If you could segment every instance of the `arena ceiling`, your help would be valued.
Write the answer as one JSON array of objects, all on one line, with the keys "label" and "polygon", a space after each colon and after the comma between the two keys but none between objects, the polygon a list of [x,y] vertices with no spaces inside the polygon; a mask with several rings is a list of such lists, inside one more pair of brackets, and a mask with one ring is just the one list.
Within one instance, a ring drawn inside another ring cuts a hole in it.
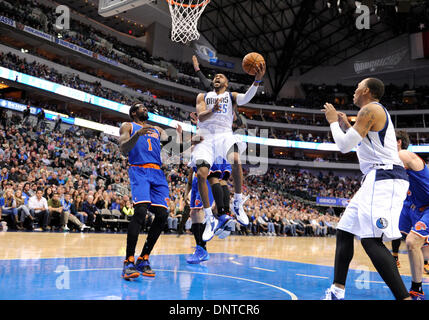
[{"label": "arena ceiling", "polygon": [[[336,65],[368,49],[406,32],[415,32],[429,27],[429,1],[421,0],[363,0],[359,3],[370,5],[370,29],[357,29],[356,20],[359,15],[356,11],[357,1],[351,0],[211,0],[200,19],[199,26],[200,33],[214,46],[219,53],[235,57],[243,57],[247,52],[257,51],[264,55],[270,68],[266,71],[274,96],[278,93],[292,74],[302,74],[320,65]],[[154,21],[169,24],[171,20],[163,19],[143,6],[120,15],[147,26]],[[88,6],[88,0],[68,0],[60,2],[68,4],[74,9],[107,24],[112,23],[112,19],[97,17],[97,12]],[[158,0],[154,5],[167,13],[168,9],[165,0]],[[116,29],[122,24],[116,20]]]},{"label": "arena ceiling", "polygon": [[297,0],[217,0],[210,3],[201,19],[199,30],[214,45],[218,52],[233,56],[243,56],[243,53],[255,51],[262,53],[272,68],[268,72],[269,80],[274,94],[278,93],[293,72],[304,73],[320,65],[336,65],[372,47],[418,27],[424,22],[429,28],[429,1],[412,1],[409,8],[399,7],[396,13],[396,1],[365,1],[377,5],[377,16],[373,5],[370,18],[370,29],[358,29],[355,22],[357,17],[355,1]]}]

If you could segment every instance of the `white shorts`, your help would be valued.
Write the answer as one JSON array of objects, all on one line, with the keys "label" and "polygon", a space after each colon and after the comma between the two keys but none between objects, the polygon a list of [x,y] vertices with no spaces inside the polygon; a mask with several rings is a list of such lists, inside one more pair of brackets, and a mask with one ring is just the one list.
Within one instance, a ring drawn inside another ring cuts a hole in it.
[{"label": "white shorts", "polygon": [[191,161],[189,166],[194,167],[196,166],[197,161],[205,161],[211,166],[215,163],[222,164],[224,159],[227,160],[227,153],[231,148],[234,144],[238,144],[239,154],[242,154],[246,149],[246,143],[242,141],[238,135],[235,135],[232,131],[228,131],[224,133],[216,133],[211,136],[205,135],[203,141],[198,144],[194,146],[191,156]]},{"label": "white shorts", "polygon": [[401,238],[401,234],[399,230],[399,219],[403,204],[406,197],[409,185],[408,177],[404,168],[399,166],[394,166],[393,170],[373,169],[367,174],[361,187],[350,201],[339,222],[337,228],[353,234],[359,238],[378,238],[382,237],[383,241],[390,241],[396,239]]}]

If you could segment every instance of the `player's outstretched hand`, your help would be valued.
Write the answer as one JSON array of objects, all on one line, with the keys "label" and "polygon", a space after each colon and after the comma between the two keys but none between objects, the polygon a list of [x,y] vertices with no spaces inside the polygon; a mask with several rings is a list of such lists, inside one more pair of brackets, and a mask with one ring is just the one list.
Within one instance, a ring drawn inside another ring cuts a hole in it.
[{"label": "player's outstretched hand", "polygon": [[321,109],[325,114],[325,116],[329,124],[336,122],[337,122],[339,117],[337,112],[335,108],[332,104],[328,103],[325,103],[324,108],[325,109]]},{"label": "player's outstretched hand", "polygon": [[221,109],[220,106],[219,101],[220,103],[220,99],[217,99],[215,104],[212,110],[213,113],[217,112]]},{"label": "player's outstretched hand", "polygon": [[147,134],[150,133],[154,132],[154,127],[150,126],[147,126],[143,127],[136,132],[139,136],[142,136]]},{"label": "player's outstretched hand", "polygon": [[338,116],[338,120],[341,128],[343,128],[343,130],[347,130],[352,125],[349,122],[346,114],[342,112],[337,112]]},{"label": "player's outstretched hand", "polygon": [[266,65],[265,63],[261,63],[261,64],[256,66],[255,69],[256,73],[255,76],[255,80],[260,81],[261,81],[264,75],[265,75],[266,69]]},{"label": "player's outstretched hand", "polygon": [[190,114],[191,122],[195,125],[199,124],[198,123],[198,116],[196,112],[191,112]]},{"label": "player's outstretched hand", "polygon": [[200,70],[199,65],[198,59],[197,59],[196,55],[193,55],[192,57],[193,65],[195,72],[198,72]]},{"label": "player's outstretched hand", "polygon": [[176,132],[181,135],[183,131],[183,130],[180,124],[178,123],[176,127]]}]

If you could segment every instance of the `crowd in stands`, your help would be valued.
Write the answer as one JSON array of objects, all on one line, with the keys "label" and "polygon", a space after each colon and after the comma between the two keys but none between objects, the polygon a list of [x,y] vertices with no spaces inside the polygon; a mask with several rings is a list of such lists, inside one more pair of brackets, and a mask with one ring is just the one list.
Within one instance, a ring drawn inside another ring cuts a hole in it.
[{"label": "crowd in stands", "polygon": [[[77,135],[66,126],[59,127],[55,131],[29,125],[21,125],[9,125],[0,131],[0,203],[2,219],[8,222],[9,229],[23,230],[59,230],[65,232],[72,230],[102,232],[107,230],[116,231],[124,231],[133,212],[128,181],[127,160],[119,151],[116,138],[92,132]],[[335,233],[336,215],[328,215],[319,207],[291,198],[287,195],[279,192],[281,186],[285,185],[286,177],[296,176],[300,183],[295,183],[304,190],[305,181],[309,181],[309,185],[315,187],[316,183],[307,177],[315,178],[307,173],[297,174],[272,167],[266,175],[248,176],[245,193],[252,196],[246,204],[246,209],[252,222],[248,228],[241,228],[237,225],[236,234],[257,234],[300,236],[306,235],[322,236]],[[187,179],[187,167],[183,164],[172,164],[165,167],[171,191],[170,214],[165,232],[190,231],[190,222],[189,218],[181,223],[186,200],[183,196]],[[150,213],[147,218],[146,231],[154,217]]]},{"label": "crowd in stands", "polygon": [[[188,86],[199,88],[200,84],[195,78],[195,73],[191,62],[170,61],[179,71],[192,77],[185,77],[173,79],[168,71],[164,72],[149,70],[139,63],[135,59],[154,65],[161,65],[163,58],[153,57],[143,48],[136,46],[130,46],[90,25],[71,19],[70,30],[55,30],[56,16],[53,9],[42,4],[35,0],[17,0],[12,3],[5,1],[0,1],[0,8],[2,15],[34,28],[55,36],[61,35],[63,39],[92,51],[159,78],[182,83]],[[305,93],[305,98],[301,99],[276,98],[266,93],[256,96],[252,102],[259,103],[319,109],[327,101],[333,101],[340,109],[347,110],[355,109],[351,100],[355,87],[340,85],[321,85],[303,84],[302,87]],[[427,108],[429,104],[429,86],[422,86],[415,89],[410,89],[406,85],[401,87],[387,84],[385,95],[382,102],[386,104],[390,110]],[[237,82],[247,85],[253,80],[244,74],[233,73],[223,69],[222,72],[226,74],[231,82]],[[220,70],[200,66],[203,72],[209,78]],[[108,96],[113,96],[112,100],[119,99],[113,92],[103,92]],[[97,87],[92,90],[98,91],[102,89]]]},{"label": "crowd in stands", "polygon": [[[14,54],[0,52],[0,64],[7,68],[18,71],[57,83],[124,104],[131,104],[133,99],[121,93],[102,86],[100,82],[91,83],[83,80],[76,74],[67,75],[63,74],[48,66],[36,62],[30,63]],[[269,137],[271,138],[310,142],[333,142],[328,132],[318,132],[314,134],[310,132],[304,133],[296,130],[278,129],[271,128],[269,131]],[[183,121],[190,121],[189,112],[170,106],[161,105],[156,99],[152,99],[150,103],[150,108],[153,113],[176,119]],[[320,126],[323,120],[319,117],[309,118],[305,116],[292,118],[290,114],[286,113],[281,117],[274,120],[288,123],[314,125]],[[96,121],[100,121],[99,114],[93,112],[72,114],[71,111],[51,103],[48,105],[44,104],[43,107],[54,111],[61,112],[74,117],[79,116],[86,119]],[[16,101],[27,104],[40,106],[37,100],[29,98]],[[274,121],[267,115],[261,115],[260,118],[252,117],[255,119],[265,121]],[[423,135],[417,143],[421,143],[426,141]],[[110,123],[108,124],[119,126],[121,123]],[[414,143],[414,137],[410,136],[413,143]]]},{"label": "crowd in stands", "polygon": [[[191,62],[186,63],[173,60],[167,61],[161,58],[153,57],[145,50],[140,47],[128,45],[122,42],[115,37],[101,31],[88,24],[86,24],[74,19],[70,19],[70,30],[55,30],[55,24],[57,17],[53,9],[42,4],[35,0],[16,0],[12,4],[6,1],[0,2],[0,9],[3,15],[14,20],[51,35],[56,36],[60,34],[62,39],[118,62],[153,76],[167,80],[181,83],[198,89],[200,85],[198,80],[189,77],[196,77]],[[178,71],[189,76],[180,78],[174,77],[168,71],[155,71],[144,66],[141,62],[159,66],[166,63],[172,64]],[[237,82],[245,84],[250,84],[253,80],[245,74],[239,74],[225,71],[231,82]],[[210,78],[218,71],[212,68],[202,67],[202,71]]]},{"label": "crowd in stands", "polygon": [[[4,67],[51,81],[98,96],[124,104],[130,104],[134,99],[120,92],[107,88],[97,81],[93,83],[80,79],[78,74],[64,74],[46,65],[35,62],[30,63],[14,54],[0,52],[0,64]],[[300,116],[286,112],[273,115],[262,112],[258,115],[249,116],[252,120],[280,122],[294,124],[300,124],[312,126],[325,126],[325,120],[319,116]],[[276,129],[272,128],[269,132],[269,137],[279,139],[284,139],[311,142],[333,142],[328,132],[306,133],[285,129]],[[172,106],[166,106],[159,103],[155,98],[150,99],[152,112],[171,118],[177,119],[183,121],[189,121],[189,113]],[[422,144],[426,143],[426,138],[424,135],[416,136],[411,135],[411,141],[415,144]],[[88,113],[84,116],[81,112],[81,117],[91,120],[100,121],[99,115],[94,113]],[[51,110],[61,112],[71,116],[69,110],[59,109],[50,103]],[[180,99],[169,96],[163,97],[160,98],[181,103]],[[30,104],[33,102],[38,105],[37,101],[32,101],[27,99],[26,104]],[[142,94],[152,95],[148,89]],[[119,125],[119,123],[108,123],[114,125]],[[245,112],[240,113],[246,118]],[[321,97],[325,96],[322,92]],[[420,96],[425,97],[422,93]],[[425,88],[421,88],[422,92]],[[422,126],[426,125],[422,122]],[[248,128],[254,127],[253,125]]]}]

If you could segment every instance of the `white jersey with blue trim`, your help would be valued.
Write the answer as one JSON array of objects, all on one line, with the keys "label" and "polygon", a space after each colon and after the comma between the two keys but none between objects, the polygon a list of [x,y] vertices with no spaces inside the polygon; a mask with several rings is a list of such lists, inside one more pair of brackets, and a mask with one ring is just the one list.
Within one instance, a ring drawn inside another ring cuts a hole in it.
[{"label": "white jersey with blue trim", "polygon": [[397,147],[397,143],[395,131],[391,118],[385,107],[379,103],[375,103],[382,107],[386,115],[386,123],[382,130],[378,131],[369,131],[367,135],[357,147],[357,155],[362,173],[366,175],[372,168],[379,166],[385,166],[398,165],[403,167],[403,163],[400,159]]},{"label": "white jersey with blue trim", "polygon": [[219,103],[220,109],[209,118],[202,122],[198,121],[198,129],[200,130],[199,134],[200,134],[207,139],[207,134],[203,133],[211,132],[211,137],[214,132],[232,132],[232,127],[234,115],[233,108],[233,101],[232,94],[227,91],[223,93],[218,95],[215,91],[211,91],[205,94],[204,99],[208,110],[212,109],[216,103],[217,99],[219,99]]}]

